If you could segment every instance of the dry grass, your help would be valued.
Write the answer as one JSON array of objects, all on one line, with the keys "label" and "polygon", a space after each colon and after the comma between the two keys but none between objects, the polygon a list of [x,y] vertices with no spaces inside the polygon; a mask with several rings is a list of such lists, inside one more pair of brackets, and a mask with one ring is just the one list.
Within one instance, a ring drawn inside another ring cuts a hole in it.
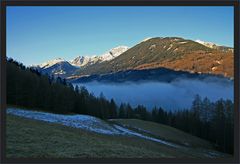
[{"label": "dry grass", "polygon": [[211,149],[213,148],[211,144],[208,142],[204,140],[197,137],[191,135],[175,128],[168,126],[152,122],[135,119],[114,119],[113,122],[135,129],[139,128],[140,129],[149,132],[154,136],[168,141],[182,145],[184,145],[194,147]]},{"label": "dry grass", "polygon": [[[88,132],[82,130],[71,128],[65,126],[54,124],[38,121],[17,117],[18,116],[7,115],[7,157],[28,157],[67,158],[79,158],[83,157],[96,158],[109,158],[113,157],[126,158],[150,158],[171,157],[178,156],[182,153],[175,154],[175,152],[168,148],[159,144],[141,139],[129,137],[111,136],[104,135]],[[184,154],[180,155],[184,157]],[[145,146],[138,146],[143,145]]]},{"label": "dry grass", "polygon": [[6,144],[7,148],[6,153],[8,158],[17,158],[21,157],[26,158],[72,158],[163,158],[161,157],[170,158],[179,158],[183,157],[196,158],[206,158],[206,151],[202,149],[180,149],[174,148],[158,143],[135,137],[119,136],[112,136],[99,134],[55,124],[39,121],[22,118],[15,116],[7,115],[7,142]]},{"label": "dry grass", "polygon": [[233,60],[234,62],[233,53],[229,52],[225,53],[217,51],[209,52],[208,52],[197,51],[192,53],[186,54],[177,60],[165,60],[161,62],[154,62],[140,65],[133,69],[143,69],[154,68],[163,67],[175,70],[179,70],[191,72],[197,72],[215,74],[222,75],[228,77],[233,77],[234,73],[234,67]]}]

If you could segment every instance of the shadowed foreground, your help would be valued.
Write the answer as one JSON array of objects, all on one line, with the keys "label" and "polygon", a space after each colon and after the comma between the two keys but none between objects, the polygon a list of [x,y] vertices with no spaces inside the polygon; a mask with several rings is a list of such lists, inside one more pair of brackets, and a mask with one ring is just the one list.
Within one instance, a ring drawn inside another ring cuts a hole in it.
[{"label": "shadowed foreground", "polygon": [[185,157],[202,158],[211,157],[206,155],[207,154],[199,151],[200,150],[193,151],[193,148],[189,149],[181,150],[158,143],[135,137],[125,136],[115,136],[100,134],[56,124],[33,120],[11,115],[7,115],[7,157],[36,157],[40,158],[44,157],[49,158],[87,158],[145,158],[180,157]]}]

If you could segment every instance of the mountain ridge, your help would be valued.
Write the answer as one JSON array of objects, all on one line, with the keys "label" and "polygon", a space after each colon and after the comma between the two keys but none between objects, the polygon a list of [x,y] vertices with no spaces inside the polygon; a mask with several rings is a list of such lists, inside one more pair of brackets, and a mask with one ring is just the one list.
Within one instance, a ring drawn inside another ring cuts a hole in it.
[{"label": "mountain ridge", "polygon": [[90,65],[94,64],[98,62],[109,61],[120,55],[124,52],[130,48],[126,46],[118,46],[116,47],[115,47],[109,50],[103,54],[98,56],[95,55],[91,57],[92,56],[79,56],[71,61],[70,62],[72,65],[81,67]]},{"label": "mountain ridge", "polygon": [[[197,42],[177,37],[157,37],[153,38],[150,38],[139,43],[117,57],[113,60],[94,64],[90,66],[80,69],[76,71],[76,75],[83,76],[81,75],[101,74],[122,71],[130,69],[147,69],[161,67],[166,67],[175,70],[181,69],[179,70],[198,72],[204,73],[221,74],[228,77],[233,77],[233,56],[232,51],[228,51],[228,52],[214,48],[210,48]],[[183,61],[177,65],[173,63],[178,61]],[[198,61],[203,62],[203,66],[199,65]],[[145,67],[146,64],[149,67]]]},{"label": "mountain ridge", "polygon": [[[178,37],[150,37],[143,40],[134,46],[130,48],[126,46],[119,46],[111,49],[105,53],[99,56],[79,56],[71,61],[64,61],[73,66],[69,74],[66,69],[61,72],[66,72],[63,77],[68,79],[77,78],[94,74],[102,74],[111,73],[133,69],[139,70],[163,67],[175,70],[175,71],[180,70],[191,72],[218,74],[224,75],[226,77],[233,77],[233,49],[229,47],[219,45],[214,43],[197,40],[195,41]],[[60,58],[38,65],[39,69],[43,70],[56,64],[59,62],[63,62],[63,59]],[[47,73],[51,73],[51,71]]]}]

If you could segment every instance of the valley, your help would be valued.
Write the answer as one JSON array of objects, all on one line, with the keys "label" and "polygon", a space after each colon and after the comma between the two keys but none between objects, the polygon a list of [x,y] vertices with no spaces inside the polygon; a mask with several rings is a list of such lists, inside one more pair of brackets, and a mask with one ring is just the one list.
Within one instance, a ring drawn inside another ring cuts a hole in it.
[{"label": "valley", "polygon": [[74,6],[74,2],[57,6],[52,3],[48,6],[42,5],[15,5],[4,3],[2,15],[6,24],[3,41],[6,45],[3,50],[1,67],[3,82],[1,86],[3,93],[2,127],[4,131],[3,146],[3,162],[13,162],[18,159],[22,162],[38,161],[49,162],[94,162],[107,163],[111,161],[119,163],[124,162],[159,162],[163,161],[176,162],[187,159],[191,162],[231,162],[236,161],[236,107],[239,106],[237,99],[236,87],[238,67],[234,60],[238,58],[235,46],[239,44],[234,36],[236,29],[234,28],[236,11],[232,3],[221,5],[200,6],[184,5],[177,6],[171,5],[167,6],[159,4],[144,5],[139,0],[138,5],[123,4],[101,5],[99,1],[94,5],[80,5]]},{"label": "valley", "polygon": [[161,107],[167,110],[180,110],[190,108],[192,104],[194,97],[198,94],[203,98],[208,97],[211,101],[215,101],[221,98],[233,100],[233,80],[220,76],[205,74],[190,73],[182,71],[175,71],[168,69],[162,68],[160,69],[138,70],[121,71],[116,73],[100,75],[95,75],[83,77],[79,79],[70,81],[74,87],[85,87],[88,91],[96,96],[100,96],[101,92],[108,100],[114,99],[119,106],[122,103],[129,103],[131,106],[136,107],[140,104],[146,106],[150,112],[154,107]]},{"label": "valley", "polygon": [[[190,108],[195,95],[198,94],[202,97],[207,97],[214,101],[220,98],[233,100],[233,50],[232,48],[198,40],[194,41],[178,37],[156,37],[152,38],[147,38],[132,47],[120,46],[113,48],[101,55],[85,56],[80,56],[71,61],[66,61],[62,59],[58,59],[44,63],[35,67],[42,73],[57,77],[64,78],[75,86],[83,86],[96,96],[100,96],[101,92],[109,100],[113,98],[118,104],[127,103],[135,107],[140,104],[145,106],[150,110],[154,107],[162,107],[168,110],[180,110],[186,108]],[[208,90],[210,91],[207,93],[203,91]],[[141,93],[145,93],[143,96]]]}]

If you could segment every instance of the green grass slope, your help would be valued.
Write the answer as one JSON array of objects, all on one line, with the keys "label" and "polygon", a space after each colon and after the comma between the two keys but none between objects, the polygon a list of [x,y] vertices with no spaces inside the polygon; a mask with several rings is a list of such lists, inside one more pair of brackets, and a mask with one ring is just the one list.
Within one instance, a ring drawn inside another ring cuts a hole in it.
[{"label": "green grass slope", "polygon": [[146,141],[147,144],[143,147],[139,147],[139,142],[146,142],[141,139],[121,137],[117,137],[98,134],[85,131],[78,129],[70,128],[65,126],[32,120],[10,115],[7,115],[7,144],[6,142],[7,150],[7,157],[19,157],[58,158],[101,158],[120,157],[124,158],[145,157],[168,157],[175,156],[173,151],[163,148],[164,151],[160,151],[162,147],[151,142]]},{"label": "green grass slope", "polygon": [[[176,157],[179,158],[183,157],[196,158],[202,158],[211,157],[208,152],[216,152],[212,150],[199,148],[174,148],[156,142],[150,141],[132,136],[133,137],[125,136],[115,136],[99,134],[82,130],[80,129],[72,128],[56,124],[33,120],[19,117],[7,114],[7,133],[6,144],[7,148],[6,153],[8,158],[29,157],[36,158],[34,157],[41,158],[172,158]],[[222,154],[218,157],[228,157],[228,155]]]},{"label": "green grass slope", "polygon": [[123,126],[126,127],[140,131],[144,132],[147,134],[153,135],[154,137],[159,138],[182,145],[184,145],[190,147],[196,147],[209,149],[213,149],[212,145],[209,142],[197,137],[193,136],[175,128],[168,126],[152,122],[135,119],[113,119],[115,120],[110,120],[113,122]]}]

